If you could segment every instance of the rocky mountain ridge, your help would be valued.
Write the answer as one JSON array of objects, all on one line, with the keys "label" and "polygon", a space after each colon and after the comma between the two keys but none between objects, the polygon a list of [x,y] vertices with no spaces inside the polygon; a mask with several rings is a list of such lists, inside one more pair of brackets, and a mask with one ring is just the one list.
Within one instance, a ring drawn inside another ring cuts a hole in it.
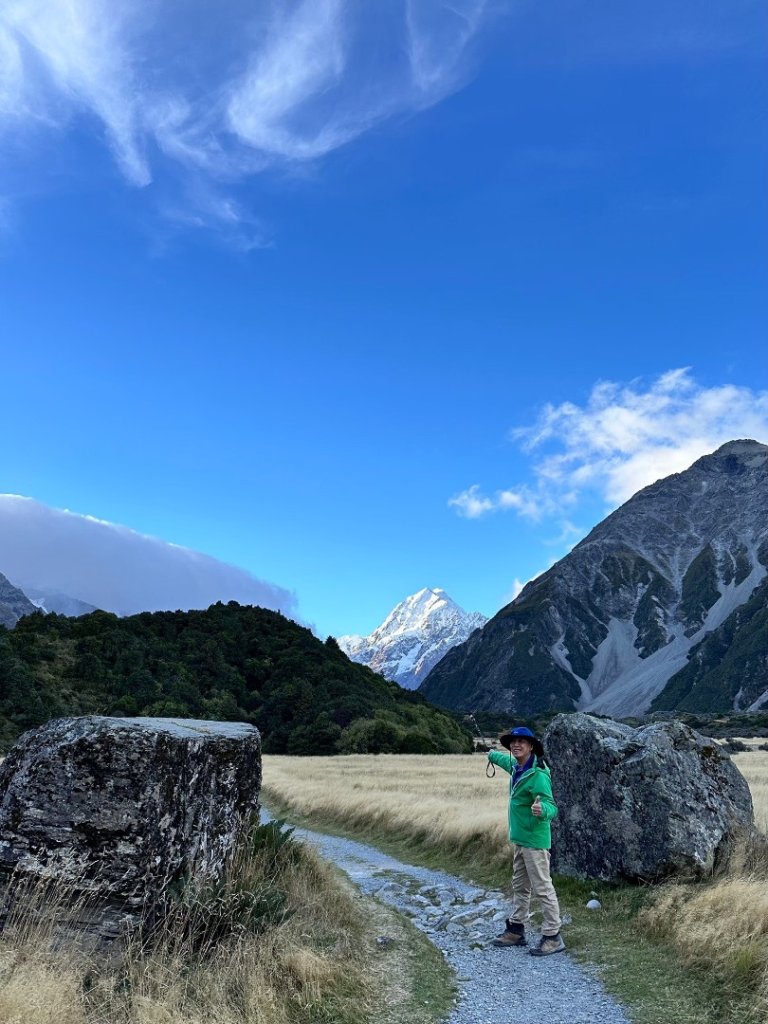
[{"label": "rocky mountain ridge", "polygon": [[479,613],[467,613],[440,588],[424,588],[397,605],[378,628],[366,637],[350,635],[337,638],[338,645],[353,660],[368,666],[385,677],[408,689],[416,688],[448,650],[467,639],[472,632],[485,624],[487,618]]},{"label": "rocky mountain ridge", "polygon": [[24,615],[31,614],[36,610],[36,606],[32,603],[24,592],[12,584],[4,575],[0,572],[0,625],[10,628]]},{"label": "rocky mountain ridge", "polygon": [[0,572],[0,625],[12,628],[22,616],[31,614],[38,610],[47,613],[56,613],[68,616],[79,616],[97,610],[95,606],[56,591],[33,587],[20,587],[13,584]]},{"label": "rocky mountain ridge", "polygon": [[[429,700],[448,707],[470,710],[499,710],[528,714],[552,709],[589,710],[618,717],[640,715],[654,709],[721,710],[759,709],[768,701],[768,638],[763,628],[768,589],[768,447],[754,440],[731,441],[685,470],[644,488],[597,526],[566,557],[530,584],[479,631],[448,653],[419,688]],[[733,661],[733,643],[746,627],[753,638],[737,661]]]}]

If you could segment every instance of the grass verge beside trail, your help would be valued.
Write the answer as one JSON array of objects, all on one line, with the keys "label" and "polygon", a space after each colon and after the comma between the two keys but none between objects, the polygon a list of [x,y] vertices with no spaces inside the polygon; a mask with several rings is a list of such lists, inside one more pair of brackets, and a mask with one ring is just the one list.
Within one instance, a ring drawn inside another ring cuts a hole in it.
[{"label": "grass verge beside trail", "polygon": [[[720,987],[715,979],[697,976],[682,965],[668,943],[658,940],[638,929],[638,912],[653,904],[653,889],[608,885],[558,877],[555,881],[563,912],[573,919],[564,931],[569,952],[601,978],[607,990],[628,1008],[629,1016],[639,1024],[722,1024],[721,1013],[725,1007],[738,1009],[743,1024],[749,1020],[740,1001],[723,1001]],[[342,828],[315,815],[300,815],[268,793],[265,786],[265,796],[271,813],[288,819],[294,824],[360,840],[404,861],[456,874],[473,883],[509,892],[510,870],[483,863],[476,850],[437,850],[426,847],[423,841],[410,841],[406,835],[385,835],[359,825]],[[585,903],[596,895],[604,908],[597,912],[585,910]]]},{"label": "grass verge beside trail", "polygon": [[[443,1016],[452,999],[452,978],[438,951],[424,948],[423,935],[375,901],[364,899],[339,872],[324,862],[313,850],[273,825],[255,828],[222,883],[207,889],[177,893],[161,925],[123,949],[113,948],[109,956],[87,952],[72,942],[62,943],[60,929],[45,912],[46,903],[19,898],[0,939],[0,1021],[4,1024],[395,1024],[400,1021],[431,1024]],[[384,934],[393,941],[377,943]]]},{"label": "grass verge beside trail", "polygon": [[[723,900],[725,878],[675,887],[672,901],[669,886],[634,887],[556,878],[563,913],[573,918],[564,935],[570,952],[597,974],[638,1024],[720,1024],[725,1014],[745,1024],[764,1024],[768,1019],[768,912],[747,914],[748,904],[764,906],[765,875],[754,876],[754,864],[750,873],[734,867],[741,880],[738,898],[729,911]],[[368,758],[266,758],[262,796],[272,812],[297,824],[363,840],[403,860],[445,870],[491,888],[510,889],[510,855],[504,830],[506,790],[465,779],[468,766],[477,774],[477,758],[388,758],[382,755]],[[584,904],[595,894],[602,904],[601,911],[588,911]]]},{"label": "grass verge beside trail", "polygon": [[453,1006],[456,989],[455,976],[440,952],[414,924],[391,908],[374,900],[365,900],[371,933],[376,935],[376,953],[372,963],[373,969],[381,979],[380,991],[383,995],[371,1017],[372,1024],[433,1024],[446,1018]]}]

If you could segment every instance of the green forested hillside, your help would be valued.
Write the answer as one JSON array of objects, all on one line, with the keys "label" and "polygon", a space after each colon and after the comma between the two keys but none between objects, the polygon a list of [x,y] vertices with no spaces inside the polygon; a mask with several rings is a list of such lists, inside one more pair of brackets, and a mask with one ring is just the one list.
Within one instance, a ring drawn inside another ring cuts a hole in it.
[{"label": "green forested hillside", "polygon": [[201,611],[145,613],[124,618],[100,611],[76,619],[39,613],[22,618],[13,629],[0,628],[0,747],[4,752],[22,731],[56,717],[81,714],[142,715],[248,721],[260,728],[265,753],[464,752],[472,749],[470,737],[454,719],[428,704],[420,694],[406,691],[346,657],[331,637],[324,643],[280,613],[230,602]]}]

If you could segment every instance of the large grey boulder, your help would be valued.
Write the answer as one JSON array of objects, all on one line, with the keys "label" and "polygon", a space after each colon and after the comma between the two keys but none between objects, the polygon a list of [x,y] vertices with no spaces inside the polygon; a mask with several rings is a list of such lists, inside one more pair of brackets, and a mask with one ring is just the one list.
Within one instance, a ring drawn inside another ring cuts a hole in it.
[{"label": "large grey boulder", "polygon": [[602,879],[655,880],[674,873],[700,874],[712,867],[719,852],[736,832],[753,827],[753,808],[748,784],[721,746],[675,720],[636,728],[581,713],[557,716],[547,729],[543,740],[552,765],[554,790],[559,813],[553,825],[553,870],[566,875]]},{"label": "large grey boulder", "polygon": [[175,719],[87,717],[58,719],[23,735],[0,767],[0,876],[52,878],[104,904],[94,929],[106,938],[117,932],[121,915],[134,915],[160,897],[169,885],[184,878],[199,882],[219,878],[245,819],[258,811],[261,776],[260,735],[255,728],[246,724]]}]

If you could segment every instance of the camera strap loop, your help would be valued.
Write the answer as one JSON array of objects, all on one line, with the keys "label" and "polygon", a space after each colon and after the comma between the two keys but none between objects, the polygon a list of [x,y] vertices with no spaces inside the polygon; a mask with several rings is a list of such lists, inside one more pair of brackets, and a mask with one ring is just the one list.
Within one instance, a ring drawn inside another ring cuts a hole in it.
[{"label": "camera strap loop", "polygon": [[[492,762],[488,761],[486,765],[486,778],[494,778],[496,771],[495,766]],[[490,768],[490,773],[488,772]]]}]

